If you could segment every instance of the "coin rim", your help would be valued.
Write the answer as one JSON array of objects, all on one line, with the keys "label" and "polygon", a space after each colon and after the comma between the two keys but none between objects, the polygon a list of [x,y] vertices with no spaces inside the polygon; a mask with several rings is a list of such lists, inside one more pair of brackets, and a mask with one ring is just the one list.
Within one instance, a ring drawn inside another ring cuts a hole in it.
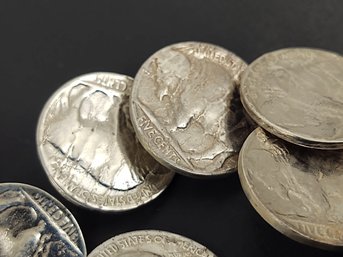
[{"label": "coin rim", "polygon": [[272,134],[283,139],[288,142],[309,148],[313,148],[327,150],[336,150],[343,149],[343,138],[340,140],[323,140],[310,138],[307,136],[300,135],[289,130],[281,127],[277,124],[273,124],[269,119],[256,109],[252,103],[248,99],[249,83],[248,85],[244,83],[246,79],[249,75],[251,67],[252,67],[268,56],[284,52],[304,50],[309,51],[322,53],[336,57],[342,58],[342,64],[343,62],[343,56],[338,53],[331,51],[324,50],[316,48],[296,47],[291,47],[287,48],[284,48],[269,52],[262,55],[252,62],[245,70],[241,75],[240,92],[240,98],[245,110],[254,121],[260,126]]},{"label": "coin rim", "polygon": [[105,250],[108,245],[114,242],[117,242],[118,240],[119,239],[131,236],[139,235],[144,234],[155,236],[172,237],[178,238],[189,242],[199,247],[206,249],[209,253],[214,255],[210,257],[217,257],[217,255],[215,254],[205,246],[185,236],[170,232],[167,231],[150,229],[145,230],[143,229],[144,230],[139,230],[131,231],[119,234],[108,239],[103,242],[97,246],[92,250],[88,256],[89,257],[96,257],[99,251]]}]

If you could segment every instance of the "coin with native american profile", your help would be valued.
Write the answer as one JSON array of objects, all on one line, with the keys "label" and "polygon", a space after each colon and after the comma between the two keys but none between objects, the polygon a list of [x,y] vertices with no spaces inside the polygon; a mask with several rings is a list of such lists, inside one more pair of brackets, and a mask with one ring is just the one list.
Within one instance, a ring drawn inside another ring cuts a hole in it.
[{"label": "coin with native american profile", "polygon": [[94,249],[89,255],[89,257],[147,257],[182,256],[216,257],[216,255],[200,244],[190,239],[173,233],[155,230],[142,230],[140,231],[134,231],[118,235],[106,241]]},{"label": "coin with native american profile", "polygon": [[239,157],[238,172],[242,186],[250,202],[261,216],[276,229],[292,239],[303,243],[322,248],[343,248],[343,209],[342,205],[343,199],[343,150],[325,150],[305,148],[289,143],[270,134],[259,127],[248,138],[243,146]]},{"label": "coin with native american profile", "polygon": [[84,240],[78,224],[70,212],[58,201],[50,195],[42,190],[32,186],[18,183],[0,183],[0,257],[40,257],[86,257],[86,249]]},{"label": "coin with native american profile", "polygon": [[312,148],[329,149],[343,149],[343,57],[338,54],[318,49],[302,48],[287,48],[265,54],[250,64],[243,74],[240,90],[242,103],[247,112],[256,123],[271,133],[289,142]]},{"label": "coin with native american profile", "polygon": [[128,102],[132,81],[131,77],[112,73],[98,72],[80,76],[68,82],[55,92],[46,104],[40,117],[37,129],[37,143],[39,156],[49,179],[59,192],[69,200],[81,206],[103,211],[121,211],[133,209],[146,203],[157,197],[170,183],[174,174],[154,160],[141,146],[135,136],[130,120]]},{"label": "coin with native american profile", "polygon": [[224,175],[236,171],[237,165],[238,153],[243,142],[251,130],[250,126],[243,113],[243,109],[240,102],[238,88],[242,71],[246,68],[245,62],[234,54],[218,46],[206,43],[192,42],[172,44],[158,51],[148,58],[139,70],[134,81],[130,102],[131,119],[138,138],[147,151],[162,164],[185,175],[202,177]]}]

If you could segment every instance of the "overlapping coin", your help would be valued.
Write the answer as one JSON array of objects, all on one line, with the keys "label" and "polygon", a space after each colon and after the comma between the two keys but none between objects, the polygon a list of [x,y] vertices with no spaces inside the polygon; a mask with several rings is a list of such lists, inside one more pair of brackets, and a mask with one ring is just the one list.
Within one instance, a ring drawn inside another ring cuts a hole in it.
[{"label": "overlapping coin", "polygon": [[71,213],[57,200],[47,193],[35,187],[23,184],[11,183],[0,184],[0,256],[7,257],[27,257],[31,256],[58,257],[86,257],[86,249],[84,240],[82,234],[78,225]]},{"label": "overlapping coin", "polygon": [[295,240],[312,245],[326,248],[343,246],[343,150],[319,150],[306,148],[291,144],[275,137],[258,127],[248,138],[244,144],[240,153],[238,170],[242,186],[251,203],[263,218],[279,231]]},{"label": "overlapping coin", "polygon": [[89,257],[146,257],[169,256],[188,256],[211,257],[215,257],[215,254],[213,253],[205,247],[194,241],[185,237],[175,234],[163,231],[147,230],[140,231],[135,231],[119,235],[112,238],[100,245],[90,253]]},{"label": "overlapping coin", "polygon": [[104,211],[121,211],[135,208],[150,201],[158,196],[170,183],[174,174],[154,160],[141,146],[135,136],[130,120],[129,113],[128,100],[133,80],[127,76],[110,73],[99,72],[84,75],[71,80],[61,87],[47,102],[41,114],[37,130],[37,143],[39,155],[44,168],[50,180],[57,190],[68,199],[81,206]]},{"label": "overlapping coin", "polygon": [[227,174],[236,170],[237,166],[238,153],[244,140],[250,132],[250,128],[244,116],[239,98],[238,87],[241,73],[246,67],[246,63],[234,54],[218,46],[205,43],[191,42],[185,42],[168,46],[154,53],[140,68],[135,78],[130,103],[131,118],[138,138],[146,150],[156,159],[164,165],[186,175],[201,176],[213,176]]},{"label": "overlapping coin", "polygon": [[289,48],[267,53],[250,64],[243,75],[240,89],[242,102],[247,112],[259,125],[271,133],[292,143],[314,148],[333,149],[343,149],[343,56],[322,50],[302,48]]}]

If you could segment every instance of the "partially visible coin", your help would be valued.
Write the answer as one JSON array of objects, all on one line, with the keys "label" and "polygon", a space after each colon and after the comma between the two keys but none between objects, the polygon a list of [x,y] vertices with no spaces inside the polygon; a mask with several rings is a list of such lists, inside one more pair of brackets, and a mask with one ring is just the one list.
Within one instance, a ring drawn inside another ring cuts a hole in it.
[{"label": "partially visible coin", "polygon": [[242,148],[239,158],[239,175],[243,189],[251,203],[263,218],[275,228],[284,234],[295,240],[308,244],[321,247],[343,247],[343,150],[318,150],[300,147],[277,138],[258,128],[248,137]]},{"label": "partially visible coin", "polygon": [[170,183],[174,174],[155,161],[141,146],[136,138],[130,121],[129,114],[128,100],[132,84],[132,78],[122,75],[98,72],[80,76],[66,83],[49,99],[41,114],[37,130],[37,142],[40,159],[50,180],[60,193],[73,202],[82,206],[104,211],[121,211],[135,208],[150,201],[159,195]]},{"label": "partially visible coin", "polygon": [[89,257],[168,257],[190,256],[209,257],[215,257],[215,254],[213,253],[205,247],[194,241],[185,237],[175,234],[163,231],[147,230],[143,230],[141,231],[136,231],[123,234],[113,237],[100,245],[90,253]]},{"label": "partially visible coin", "polygon": [[140,68],[135,78],[130,103],[131,118],[138,138],[144,147],[162,164],[186,175],[201,176],[211,176],[227,174],[236,170],[237,166],[238,153],[244,140],[251,130],[243,113],[239,97],[238,87],[240,74],[246,67],[245,62],[232,53],[220,47],[206,43],[186,42],[168,46],[154,53]]},{"label": "partially visible coin", "polygon": [[302,48],[289,48],[267,53],[250,64],[243,75],[240,89],[242,102],[249,115],[262,127],[271,133],[290,142],[308,147],[328,149],[343,149],[343,57],[337,54],[321,50]]},{"label": "partially visible coin", "polygon": [[13,183],[2,183],[0,186],[0,256],[7,257],[27,257],[31,256],[58,257],[82,257],[86,256],[86,249],[84,240],[78,224],[70,212],[58,201],[50,195],[42,190],[35,187],[23,184]]}]

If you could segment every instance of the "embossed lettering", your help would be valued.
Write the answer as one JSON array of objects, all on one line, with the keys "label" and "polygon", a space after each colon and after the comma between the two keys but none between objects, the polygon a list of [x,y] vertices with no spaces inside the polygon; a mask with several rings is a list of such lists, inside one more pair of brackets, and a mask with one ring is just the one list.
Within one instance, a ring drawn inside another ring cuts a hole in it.
[{"label": "embossed lettering", "polygon": [[304,233],[311,235],[313,235],[320,238],[331,238],[331,239],[340,241],[343,240],[343,232],[336,228],[324,225],[307,223],[308,222],[304,222],[296,221],[298,222],[293,222],[293,223],[298,229]]},{"label": "embossed lettering", "polygon": [[115,244],[114,243],[109,245],[104,250],[96,255],[99,257],[109,257],[114,256],[111,254],[117,253],[119,251],[119,247]]},{"label": "embossed lettering", "polygon": [[165,156],[171,160],[172,160],[177,163],[180,163],[181,160],[175,149],[166,142],[162,134],[153,126],[151,121],[145,116],[143,116],[138,119],[138,125],[148,137],[152,139],[152,141],[151,141]]},{"label": "embossed lettering", "polygon": [[62,230],[64,230],[71,240],[77,243],[77,242],[79,238],[77,229],[75,225],[69,217],[51,200],[44,196],[39,193],[35,193],[33,196],[34,201],[48,214],[50,215],[50,216]]},{"label": "embossed lettering", "polygon": [[117,91],[124,92],[127,88],[127,84],[125,81],[114,78],[111,76],[104,74],[97,74],[96,79],[96,83],[97,83],[105,87],[106,87],[117,90]]}]

